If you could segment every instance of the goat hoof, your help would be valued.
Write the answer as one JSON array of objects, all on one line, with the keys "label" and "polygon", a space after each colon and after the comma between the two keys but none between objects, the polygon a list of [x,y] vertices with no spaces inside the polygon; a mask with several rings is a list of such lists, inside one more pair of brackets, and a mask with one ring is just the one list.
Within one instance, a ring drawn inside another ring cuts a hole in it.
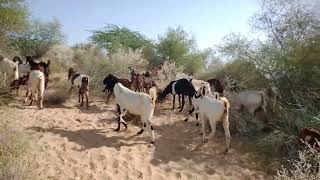
[{"label": "goat hoof", "polygon": [[202,140],[202,143],[207,143],[208,141],[208,139],[206,138]]},{"label": "goat hoof", "polygon": [[116,132],[120,131],[120,128],[118,128],[113,130]]},{"label": "goat hoof", "polygon": [[155,144],[155,142],[153,141],[149,142],[152,144]]},{"label": "goat hoof", "polygon": [[188,120],[188,118],[187,118],[183,121],[187,122]]},{"label": "goat hoof", "polygon": [[198,123],[196,123],[196,126],[200,126],[200,124]]},{"label": "goat hoof", "polygon": [[137,135],[141,135],[144,131],[142,128],[138,133],[137,131]]},{"label": "goat hoof", "polygon": [[127,130],[127,124],[126,123],[122,123],[125,127]]},{"label": "goat hoof", "polygon": [[229,150],[227,147],[224,152],[224,154],[227,154]]}]

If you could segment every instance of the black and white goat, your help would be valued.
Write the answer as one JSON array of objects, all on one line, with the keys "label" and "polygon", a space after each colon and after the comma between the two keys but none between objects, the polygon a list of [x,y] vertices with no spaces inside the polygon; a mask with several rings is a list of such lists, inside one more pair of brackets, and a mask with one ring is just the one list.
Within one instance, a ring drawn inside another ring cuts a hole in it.
[{"label": "black and white goat", "polygon": [[175,105],[175,95],[178,95],[179,99],[179,104],[180,102],[180,95],[182,98],[182,102],[181,109],[178,111],[180,112],[183,110],[184,104],[185,103],[184,98],[185,95],[188,96],[190,105],[192,105],[191,98],[194,96],[195,92],[196,92],[194,87],[191,82],[184,78],[176,81],[171,81],[160,94],[158,97],[159,100],[163,100],[167,95],[167,94],[171,93],[173,96],[173,105],[172,109],[174,109]]}]

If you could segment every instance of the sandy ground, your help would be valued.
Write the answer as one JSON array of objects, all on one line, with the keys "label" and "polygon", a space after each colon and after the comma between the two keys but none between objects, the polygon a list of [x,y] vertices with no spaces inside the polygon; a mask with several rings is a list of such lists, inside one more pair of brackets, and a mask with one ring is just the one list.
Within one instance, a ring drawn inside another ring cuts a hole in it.
[{"label": "sandy ground", "polygon": [[29,134],[34,144],[35,160],[39,179],[97,179],[101,180],[114,179],[118,180],[127,179],[151,179],[155,180],[166,179],[228,179],[232,180],[251,179],[271,179],[271,176],[262,171],[252,154],[243,152],[244,145],[237,138],[233,138],[231,142],[231,149],[228,154],[224,156],[225,141],[223,131],[218,131],[215,139],[206,144],[201,144],[200,128],[196,126],[193,119],[188,122],[183,121],[185,114],[170,110],[171,105],[169,101],[164,104],[157,104],[153,122],[156,134],[156,143],[152,146],[147,132],[140,136],[134,135],[141,129],[131,121],[127,130],[123,129],[119,132],[115,132],[116,125],[114,101],[107,104],[102,100],[97,99],[91,100],[89,111],[79,106],[75,99],[58,106],[50,106],[44,103],[45,109],[39,111],[36,106],[27,106],[22,103],[22,94],[19,99],[10,105],[10,109],[14,110],[15,114],[18,118],[9,123],[21,128]]}]

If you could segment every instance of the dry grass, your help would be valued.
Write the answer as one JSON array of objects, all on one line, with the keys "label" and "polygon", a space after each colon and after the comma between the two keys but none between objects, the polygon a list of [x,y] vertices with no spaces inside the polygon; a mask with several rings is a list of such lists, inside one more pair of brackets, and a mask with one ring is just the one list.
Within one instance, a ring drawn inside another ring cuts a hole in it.
[{"label": "dry grass", "polygon": [[33,161],[29,144],[27,135],[7,125],[6,125],[5,121],[10,121],[10,115],[7,110],[0,110],[0,119],[2,119],[2,122],[0,122],[0,179],[7,180],[15,180],[30,179],[34,179],[34,172]]},{"label": "dry grass", "polygon": [[9,88],[2,87],[1,89],[0,87],[0,106],[4,106],[9,104],[12,99],[13,101],[13,97],[9,90]]},{"label": "dry grass", "polygon": [[301,151],[299,151],[299,153],[298,160],[292,161],[290,161],[290,168],[286,168],[282,166],[282,168],[278,171],[276,176],[275,177],[276,180],[319,180],[320,178],[320,153],[313,149],[309,146],[307,150]]}]

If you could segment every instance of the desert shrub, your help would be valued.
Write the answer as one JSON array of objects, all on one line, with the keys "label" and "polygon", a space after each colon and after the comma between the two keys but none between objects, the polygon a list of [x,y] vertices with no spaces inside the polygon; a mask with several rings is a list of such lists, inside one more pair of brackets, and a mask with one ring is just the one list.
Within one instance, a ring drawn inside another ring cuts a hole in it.
[{"label": "desert shrub", "polygon": [[130,66],[134,67],[136,71],[144,71],[147,67],[147,61],[143,57],[142,50],[139,49],[134,51],[129,49],[130,50],[119,49],[115,52],[110,54],[106,54],[103,50],[93,45],[88,45],[86,46],[78,47],[74,49],[74,61],[75,65],[80,71],[82,73],[88,74],[90,77],[90,84],[91,92],[97,95],[101,94],[101,91],[103,87],[102,80],[110,73],[112,73],[119,77],[125,77],[129,78],[129,71],[128,67]]},{"label": "desert shrub", "polygon": [[310,147],[307,150],[299,151],[297,160],[292,160],[289,162],[291,167],[286,168],[283,166],[277,171],[277,175],[275,177],[276,180],[316,180],[320,179],[320,153]]},{"label": "desert shrub", "polygon": [[[1,122],[0,127],[0,179],[12,180],[33,179],[34,176],[33,171],[34,173],[33,164],[32,166],[33,161],[30,155],[30,147],[26,135],[19,131],[15,130],[11,127]],[[0,115],[3,121],[8,118],[6,116]]]},{"label": "desert shrub", "polygon": [[183,78],[188,78],[188,75],[184,73],[183,72],[183,68],[181,67],[177,67],[174,62],[171,62],[165,61],[163,64],[162,68],[159,73],[159,76],[155,77],[154,76],[155,80],[160,88],[164,88],[168,83],[174,80],[180,79]]},{"label": "desert shrub", "polygon": [[13,98],[13,97],[9,90],[9,88],[3,87],[1,87],[0,90],[0,106],[4,106],[9,104],[11,100],[12,102]]},{"label": "desert shrub", "polygon": [[69,47],[63,44],[58,44],[60,45],[55,45],[48,50],[42,57],[42,59],[51,61],[51,65],[50,66],[51,72],[58,73],[63,72],[67,72],[68,67],[72,66],[73,54],[73,50]]}]

